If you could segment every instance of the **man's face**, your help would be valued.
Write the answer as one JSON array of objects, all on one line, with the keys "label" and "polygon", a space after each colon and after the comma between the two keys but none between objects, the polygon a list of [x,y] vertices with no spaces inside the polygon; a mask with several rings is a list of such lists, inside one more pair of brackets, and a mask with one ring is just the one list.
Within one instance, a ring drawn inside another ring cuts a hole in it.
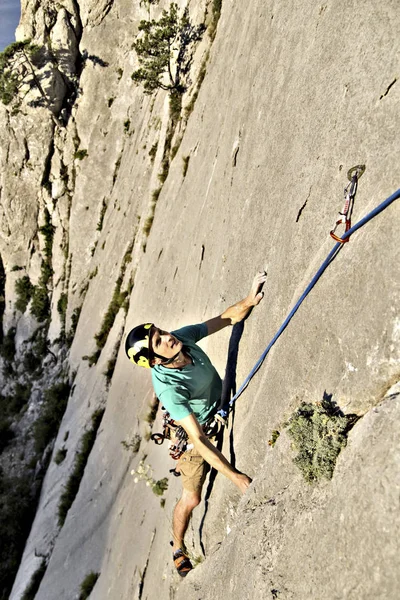
[{"label": "man's face", "polygon": [[182,348],[183,344],[174,336],[170,333],[153,326],[151,332],[151,347],[153,352],[164,357],[168,359],[176,355]]}]

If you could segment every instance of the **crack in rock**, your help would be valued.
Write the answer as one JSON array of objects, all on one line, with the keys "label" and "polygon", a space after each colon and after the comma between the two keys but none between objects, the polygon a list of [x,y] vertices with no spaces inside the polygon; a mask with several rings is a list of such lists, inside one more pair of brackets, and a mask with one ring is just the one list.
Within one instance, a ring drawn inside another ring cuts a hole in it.
[{"label": "crack in rock", "polygon": [[387,96],[389,92],[393,86],[397,81],[397,78],[395,78],[389,85],[384,93],[380,96],[380,100]]},{"label": "crack in rock", "polygon": [[296,223],[298,222],[302,213],[306,206],[311,194],[312,186],[311,186],[307,197],[305,201],[299,211],[296,219]]}]

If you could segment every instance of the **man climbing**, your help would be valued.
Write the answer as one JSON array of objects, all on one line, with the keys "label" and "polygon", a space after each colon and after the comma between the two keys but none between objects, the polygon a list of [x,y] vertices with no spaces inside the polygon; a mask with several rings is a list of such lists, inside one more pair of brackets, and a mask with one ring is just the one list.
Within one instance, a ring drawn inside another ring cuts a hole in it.
[{"label": "man climbing", "polygon": [[222,388],[222,381],[207,355],[197,344],[199,340],[220,330],[229,325],[233,325],[245,319],[253,307],[259,304],[263,296],[260,289],[266,280],[266,272],[257,273],[247,297],[227,309],[220,315],[203,323],[185,327],[169,333],[150,323],[140,325],[131,330],[126,340],[125,347],[128,358],[135,364],[152,369],[152,382],[156,396],[175,422],[184,429],[193,447],[183,453],[179,460],[176,470],[181,473],[183,489],[182,495],[174,510],[173,519],[173,559],[179,574],[184,577],[192,569],[192,565],[185,552],[184,537],[192,511],[201,502],[201,493],[206,475],[207,463],[227,477],[244,493],[252,481],[249,477],[235,469],[205,435],[203,428],[212,418],[219,408]]}]

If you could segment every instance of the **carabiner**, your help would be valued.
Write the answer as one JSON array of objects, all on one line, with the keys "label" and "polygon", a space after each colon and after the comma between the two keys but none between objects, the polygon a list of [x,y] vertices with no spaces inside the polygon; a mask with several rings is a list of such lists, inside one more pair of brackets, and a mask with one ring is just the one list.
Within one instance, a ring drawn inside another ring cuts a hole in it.
[{"label": "carabiner", "polygon": [[341,224],[345,223],[345,233],[350,229],[351,225],[350,221],[344,218],[337,220],[334,228],[330,232],[330,236],[336,241],[343,244],[349,241],[349,238],[343,239],[335,234],[337,227]]},{"label": "carabiner", "polygon": [[164,441],[165,437],[163,434],[159,433],[155,433],[151,435],[151,440],[155,442],[157,446],[158,445],[162,445]]},{"label": "carabiner", "polygon": [[351,227],[351,218],[353,207],[354,199],[357,189],[358,180],[363,174],[365,170],[365,165],[356,165],[347,171],[347,177],[350,182],[344,190],[345,202],[342,212],[339,213],[340,217],[336,222],[334,228],[330,232],[330,236],[336,241],[343,244],[349,241],[349,238],[343,239],[336,234],[335,231],[340,224],[345,224],[345,234]]}]

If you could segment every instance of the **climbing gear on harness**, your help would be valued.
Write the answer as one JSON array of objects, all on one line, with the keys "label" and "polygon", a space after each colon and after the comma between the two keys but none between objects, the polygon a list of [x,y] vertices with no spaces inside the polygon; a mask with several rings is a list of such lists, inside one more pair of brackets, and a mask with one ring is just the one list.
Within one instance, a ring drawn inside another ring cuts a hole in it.
[{"label": "climbing gear on harness", "polygon": [[169,451],[170,455],[174,460],[178,460],[180,457],[188,448],[187,442],[188,438],[186,431],[180,426],[176,424],[175,420],[171,418],[170,414],[162,406],[163,429],[162,433],[155,433],[151,435],[151,439],[158,445],[162,445],[165,440],[170,440],[170,444]]},{"label": "climbing gear on harness", "polygon": [[188,556],[184,553],[182,549],[177,549],[173,554],[173,558],[174,564],[178,572],[181,577],[185,577],[193,568],[193,566]]},{"label": "climbing gear on harness", "polygon": [[227,425],[227,419],[220,414],[216,413],[203,427],[204,432],[207,437],[211,439],[217,437],[222,429],[224,429]]},{"label": "climbing gear on harness", "polygon": [[351,227],[351,218],[354,202],[355,195],[357,190],[358,179],[361,177],[365,170],[365,165],[357,165],[349,170],[347,174],[350,183],[345,187],[344,191],[345,203],[341,213],[339,212],[340,217],[336,222],[334,228],[330,232],[331,237],[338,242],[345,243],[349,241],[349,238],[343,239],[334,233],[339,225],[344,224],[346,233]]},{"label": "climbing gear on harness", "polygon": [[[276,333],[239,389],[227,405],[221,408],[217,413],[224,417],[227,417],[234,404],[248,386],[251,380],[261,367],[266,357],[273,346],[282,334],[297,311],[305,299],[316,284],[324,272],[334,259],[343,246],[343,241],[337,243],[332,249],[292,309]],[[396,200],[400,199],[400,188],[354,225],[342,236],[342,240],[347,240],[350,236],[384,210]]]},{"label": "climbing gear on harness", "polygon": [[150,346],[150,335],[151,327],[155,324],[151,323],[146,323],[133,328],[127,336],[125,344],[125,351],[130,361],[145,368],[150,368],[151,351]]},{"label": "climbing gear on harness", "polygon": [[[170,414],[162,406],[163,428],[163,433],[155,433],[151,435],[151,439],[158,445],[162,445],[165,439],[170,441],[169,450],[169,454],[174,460],[178,460],[186,450],[193,448],[193,444],[188,444],[188,436],[184,428],[176,424],[175,420],[171,418]],[[203,431],[208,438],[213,438],[217,436],[221,430],[226,424],[226,419],[216,413],[203,427]],[[180,474],[174,473],[175,477]]]},{"label": "climbing gear on harness", "polygon": [[169,453],[171,457],[175,460],[177,460],[181,457],[183,453],[192,448],[193,448],[193,444],[188,444],[188,436],[185,430],[182,426],[178,426],[175,431],[175,435],[174,439],[170,441]]}]

